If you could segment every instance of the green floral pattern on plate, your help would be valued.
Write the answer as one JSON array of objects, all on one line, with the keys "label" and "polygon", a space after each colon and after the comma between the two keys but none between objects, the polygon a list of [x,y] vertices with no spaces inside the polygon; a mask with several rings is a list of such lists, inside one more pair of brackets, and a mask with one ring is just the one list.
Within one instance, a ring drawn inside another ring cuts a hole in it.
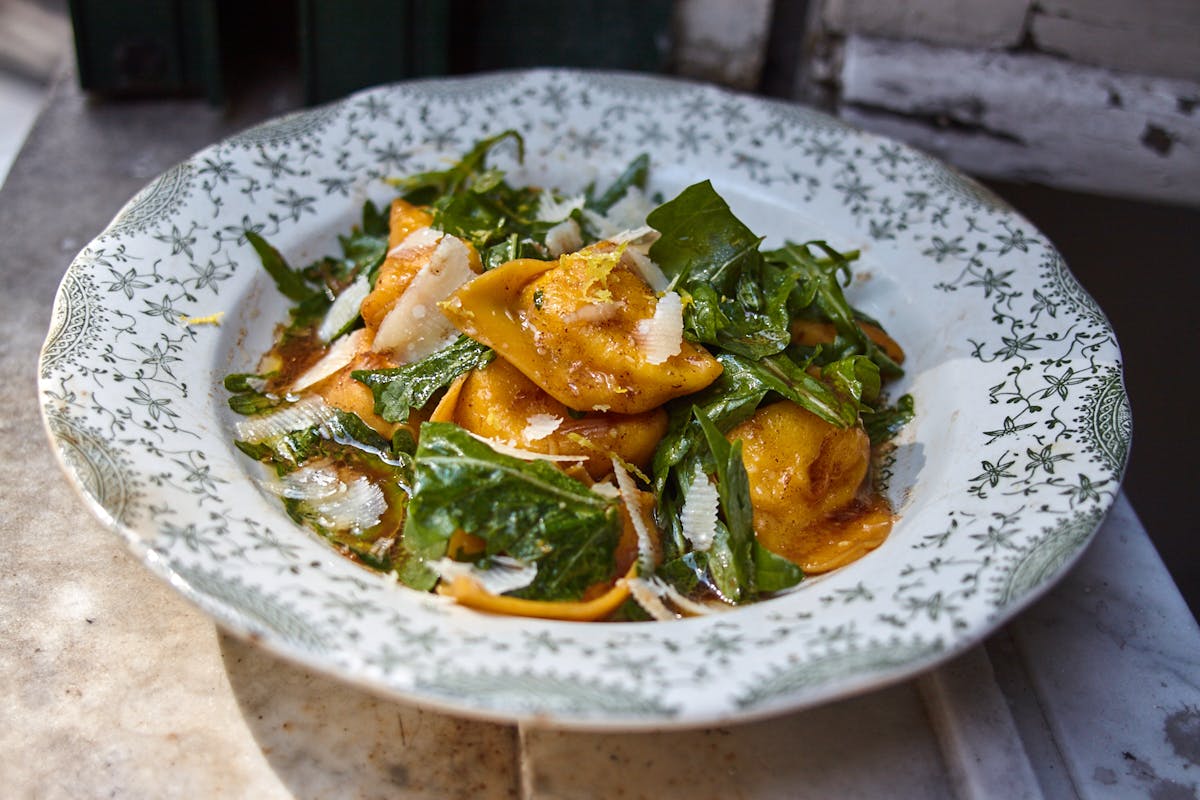
[{"label": "green floral pattern on plate", "polygon": [[[1131,433],[1116,341],[1102,314],[1041,235],[986,189],[924,154],[806,109],[675,81],[625,74],[536,71],[393,85],[279,119],[207,148],[154,181],[73,261],[64,279],[42,356],[40,388],[46,424],[64,466],[96,511],[160,574],[224,625],[302,663],[428,706],[499,719],[533,718],[566,726],[616,728],[703,724],[794,709],[905,677],[967,647],[1046,589],[1083,550],[1117,492]],[[720,615],[671,623],[586,625],[487,617],[408,590],[339,557],[255,487],[255,466],[235,452],[220,376],[251,367],[285,306],[259,268],[244,234],[260,232],[297,263],[330,250],[367,198],[384,203],[392,194],[381,179],[441,165],[481,137],[510,127],[522,129],[528,144],[525,165],[509,163],[514,179],[569,190],[615,176],[636,153],[651,154],[653,189],[667,196],[696,180],[711,178],[739,215],[769,241],[820,237],[864,252],[852,297],[896,334],[911,355],[901,390],[915,393],[918,415],[888,460],[888,487],[902,519],[880,551],[783,597]],[[217,312],[225,314],[220,327],[187,322]]]}]

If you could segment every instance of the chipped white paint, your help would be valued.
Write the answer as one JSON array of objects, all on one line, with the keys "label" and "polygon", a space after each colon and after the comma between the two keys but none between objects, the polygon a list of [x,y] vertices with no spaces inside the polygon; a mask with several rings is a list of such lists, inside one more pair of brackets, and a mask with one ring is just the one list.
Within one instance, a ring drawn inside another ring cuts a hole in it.
[{"label": "chipped white paint", "polygon": [[1196,80],[1200,80],[1200,3],[1195,0],[1140,0],[1134,4],[1127,0],[1043,0],[1030,18],[1033,43],[1041,50],[1062,55],[1080,62],[1138,72]]},{"label": "chipped white paint", "polygon": [[918,40],[935,43],[973,47],[996,48],[1016,45],[1023,37],[1030,0],[912,0],[898,3],[893,0],[828,0],[823,4],[822,22],[829,30],[838,33]]},{"label": "chipped white paint", "polygon": [[842,70],[842,117],[865,128],[908,141],[973,172],[992,177],[1027,179],[1073,189],[1186,203],[1200,202],[1200,110],[1192,106],[1200,94],[1200,83],[1135,75],[1071,64],[1045,55],[987,52],[851,36],[846,41]]}]

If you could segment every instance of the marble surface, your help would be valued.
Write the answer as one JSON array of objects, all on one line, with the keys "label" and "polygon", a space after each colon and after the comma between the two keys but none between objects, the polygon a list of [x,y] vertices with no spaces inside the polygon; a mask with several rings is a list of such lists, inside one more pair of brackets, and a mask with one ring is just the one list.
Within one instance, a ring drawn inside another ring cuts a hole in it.
[{"label": "marble surface", "polygon": [[6,797],[500,798],[681,797],[1153,797],[1162,800],[1197,797],[1200,770],[1200,632],[1128,504],[1122,497],[1080,563],[1054,590],[981,646],[919,679],[797,714],[729,728],[631,735],[566,733],[453,718],[387,700],[294,666],[224,634],[127,554],[121,541],[93,520],[60,474],[44,441],[34,393],[35,362],[56,284],[71,256],[150,178],[193,150],[280,109],[270,97],[254,107],[222,113],[194,103],[93,103],[79,94],[68,76],[58,87],[0,193],[0,448],[0,719],[0,794]]}]

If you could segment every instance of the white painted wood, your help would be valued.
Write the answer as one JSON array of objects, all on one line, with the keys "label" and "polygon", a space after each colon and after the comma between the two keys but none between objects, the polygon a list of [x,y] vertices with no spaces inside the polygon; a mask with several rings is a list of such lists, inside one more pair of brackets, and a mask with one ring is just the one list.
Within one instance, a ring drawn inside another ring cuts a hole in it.
[{"label": "white painted wood", "polygon": [[714,82],[737,89],[750,90],[757,86],[764,62],[772,11],[772,0],[739,0],[735,3],[724,0],[678,0],[675,9],[675,40],[673,48],[674,71],[680,75]]},{"label": "white painted wood", "polygon": [[1032,0],[910,0],[906,2],[891,0],[825,0],[823,7],[823,22],[827,29],[835,33],[864,35],[900,39],[912,39],[949,45],[990,48],[1008,47],[1017,44],[1024,34],[1025,20]]},{"label": "white painted wood", "polygon": [[1125,497],[1121,495],[1080,563],[1043,599],[1009,626],[1080,798],[1150,797],[1179,798],[1196,796],[1200,765],[1200,630]]},{"label": "white painted wood", "polygon": [[522,797],[526,800],[607,800],[613,798],[660,800],[679,798],[752,798],[756,800],[794,800],[798,798],[953,798],[953,791],[919,695],[913,683],[908,683],[798,713],[759,722],[689,731],[597,734],[556,731],[521,725]]},{"label": "white painted wood", "polygon": [[999,687],[986,651],[981,647],[976,647],[942,667],[928,673],[917,681],[958,797],[962,800],[987,800],[998,796],[1012,800],[1041,800],[1043,795],[1004,696]]},{"label": "white painted wood", "polygon": [[1184,203],[1200,203],[1200,110],[1193,105],[1200,96],[1200,83],[1127,74],[1073,64],[1039,54],[985,52],[853,36],[846,41],[841,73],[842,103],[839,114],[850,122],[921,146],[971,172],[994,177],[1032,180],[1066,188]]},{"label": "white painted wood", "polygon": [[1058,0],[1031,16],[1031,39],[1039,49],[1088,64],[1194,80],[1200,79],[1200,2],[1160,2],[1157,13],[1139,3],[1115,4],[1111,2],[1096,4]]}]

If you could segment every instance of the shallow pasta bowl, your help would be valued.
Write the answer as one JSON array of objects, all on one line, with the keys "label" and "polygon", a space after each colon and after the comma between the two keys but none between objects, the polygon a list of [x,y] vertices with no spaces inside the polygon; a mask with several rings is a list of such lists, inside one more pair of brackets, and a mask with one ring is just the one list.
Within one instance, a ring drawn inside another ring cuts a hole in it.
[{"label": "shallow pasta bowl", "polygon": [[[613,73],[534,71],[393,85],[267,123],[201,151],[147,185],[70,265],[56,299],[52,327],[42,352],[39,383],[45,424],[63,466],[95,514],[123,537],[146,564],[226,628],[295,661],[360,685],[443,711],[580,728],[625,729],[713,724],[793,710],[902,679],[970,647],[1047,589],[1082,552],[1116,495],[1129,444],[1130,420],[1115,337],[1101,312],[1040,233],[988,191],[924,154],[804,109],[675,81]],[[408,589],[343,559],[316,535],[296,526],[255,481],[258,466],[235,450],[222,375],[252,368],[286,309],[244,236],[256,230],[297,264],[332,251],[368,198],[384,204],[394,193],[381,179],[440,166],[481,138],[510,127],[522,131],[527,145],[524,164],[508,163],[510,181],[574,190],[615,176],[639,152],[651,157],[651,189],[667,195],[707,178],[768,245],[821,237],[837,248],[862,250],[849,299],[882,322],[908,350],[907,374],[894,390],[914,395],[917,414],[883,465],[899,521],[887,542],[865,558],[779,598],[720,614],[671,622],[584,624],[487,616]]]}]

